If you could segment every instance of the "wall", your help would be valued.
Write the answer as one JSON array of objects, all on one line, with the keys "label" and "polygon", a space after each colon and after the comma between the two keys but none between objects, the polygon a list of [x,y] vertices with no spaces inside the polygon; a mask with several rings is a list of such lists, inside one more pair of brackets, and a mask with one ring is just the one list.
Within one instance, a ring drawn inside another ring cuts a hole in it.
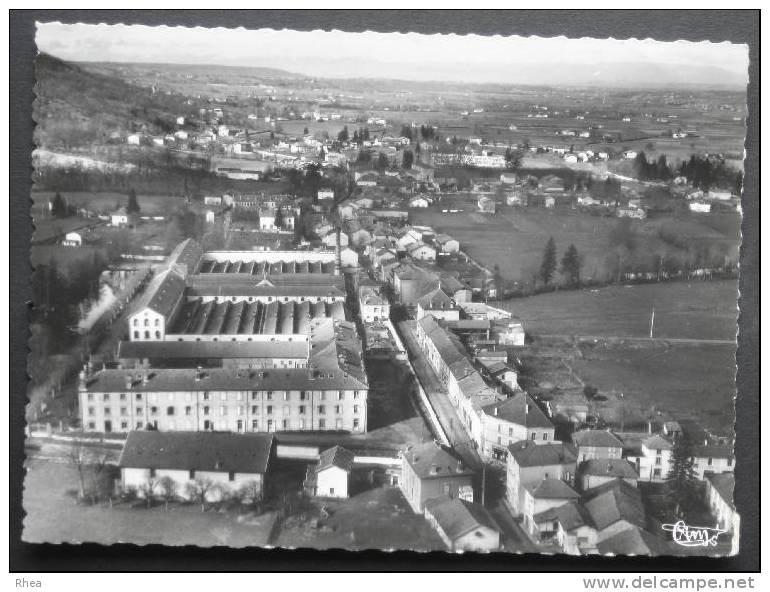
[{"label": "wall", "polygon": [[348,495],[348,473],[339,467],[331,466],[317,473],[317,480],[316,495],[324,497],[335,497],[346,498]]},{"label": "wall", "polygon": [[459,550],[474,551],[496,551],[500,549],[500,534],[496,531],[485,526],[481,526],[473,531],[463,535],[454,541],[453,547],[455,551]]},{"label": "wall", "polygon": [[[239,489],[248,483],[256,480],[260,485],[260,491],[263,486],[263,475],[258,473],[234,473],[232,481],[228,473],[222,472],[194,471],[192,480],[190,471],[186,470],[158,469],[155,472],[155,478],[159,480],[165,477],[170,477],[176,484],[176,496],[181,499],[189,499],[186,489],[187,484],[194,479],[209,479],[219,486],[207,494],[207,501],[214,502],[219,501],[228,495],[236,494]],[[121,479],[123,487],[136,487],[139,497],[143,497],[142,488],[148,481],[150,474],[150,469],[134,468],[121,468]],[[155,491],[159,498],[163,490],[159,485]]]},{"label": "wall", "polygon": [[335,259],[335,253],[332,249],[327,251],[216,251],[207,251],[203,260],[210,260],[220,262],[237,260],[246,262],[259,261],[263,261],[273,263],[281,261],[286,261],[333,262]]}]

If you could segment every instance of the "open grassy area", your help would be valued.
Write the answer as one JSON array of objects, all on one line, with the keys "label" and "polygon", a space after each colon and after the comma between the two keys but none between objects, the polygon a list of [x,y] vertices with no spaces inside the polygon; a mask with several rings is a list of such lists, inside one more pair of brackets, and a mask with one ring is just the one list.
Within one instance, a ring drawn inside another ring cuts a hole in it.
[{"label": "open grassy area", "polygon": [[[306,547],[319,549],[342,548],[350,550],[379,549],[388,550],[395,549],[421,551],[446,550],[445,546],[423,516],[414,513],[398,488],[378,488],[361,493],[346,500],[314,500],[306,511],[288,518],[283,524],[276,541],[277,546],[293,548]],[[323,519],[321,515],[321,506],[327,507],[330,517]]]},{"label": "open grassy area", "polygon": [[[113,192],[61,192],[62,196],[68,204],[77,207],[86,207],[95,212],[102,214],[107,214],[127,204],[128,194]],[[177,207],[183,205],[185,200],[181,197],[166,195],[149,195],[137,194],[137,201],[141,209],[141,215],[161,215],[170,213]],[[54,197],[54,192],[41,191],[31,193],[34,204],[32,212],[46,204]]]},{"label": "open grassy area", "polygon": [[71,492],[77,490],[77,475],[74,466],[55,462],[32,461],[27,464],[24,495],[24,508],[27,514],[24,520],[23,540],[27,542],[71,543],[93,542],[103,544],[122,542],[138,544],[217,546],[241,547],[266,545],[272,526],[272,515],[263,515],[248,523],[238,521],[235,515],[209,511],[202,513],[196,505],[176,505],[166,512],[162,506],[149,509],[119,505],[112,508],[107,507],[76,505]]},{"label": "open grassy area", "polygon": [[522,319],[526,330],[534,334],[557,334],[617,337],[645,337],[649,335],[651,310],[655,307],[654,336],[659,338],[688,339],[734,339],[736,335],[738,286],[736,280],[714,281],[672,282],[626,286],[612,286],[591,290],[560,291],[504,301],[499,305]]},{"label": "open grassy area", "polygon": [[[547,241],[551,236],[556,241],[558,260],[570,244],[574,244],[583,259],[581,274],[585,280],[606,278],[616,261],[611,258],[609,235],[619,225],[616,218],[595,216],[569,209],[517,208],[499,205],[496,215],[480,214],[475,200],[470,196],[459,196],[444,199],[440,205],[423,210],[415,210],[411,214],[414,223],[432,226],[438,232],[450,234],[459,241],[463,250],[491,270],[497,264],[504,278],[518,282],[528,282],[539,268]],[[632,228],[637,234],[637,259],[653,258],[657,253],[677,253],[678,249],[660,239],[659,232],[660,228],[673,229],[680,238],[691,238],[710,245],[725,245],[728,256],[736,259],[740,242],[740,217],[736,214],[719,214],[700,216],[690,213],[680,213],[672,217],[632,221]],[[462,213],[444,214],[442,209],[461,209]]]}]

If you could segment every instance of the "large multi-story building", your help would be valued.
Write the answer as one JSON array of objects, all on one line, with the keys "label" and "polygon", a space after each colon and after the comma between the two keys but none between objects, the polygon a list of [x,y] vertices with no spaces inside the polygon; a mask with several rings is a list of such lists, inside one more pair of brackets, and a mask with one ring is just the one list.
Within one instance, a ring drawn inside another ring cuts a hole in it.
[{"label": "large multi-story building", "polygon": [[112,432],[148,429],[179,431],[208,430],[242,432],[293,430],[317,430],[366,431],[368,385],[362,357],[362,348],[355,324],[346,320],[344,278],[340,276],[334,252],[203,252],[195,242],[187,240],[173,251],[166,268],[154,278],[128,318],[129,340],[118,345],[118,367],[94,372],[90,366],[81,373],[79,397],[82,424],[85,430]]}]

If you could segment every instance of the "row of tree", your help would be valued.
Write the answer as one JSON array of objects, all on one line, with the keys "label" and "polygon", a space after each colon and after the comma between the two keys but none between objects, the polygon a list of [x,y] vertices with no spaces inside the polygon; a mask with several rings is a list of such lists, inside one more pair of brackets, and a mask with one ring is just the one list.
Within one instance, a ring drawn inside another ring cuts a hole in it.
[{"label": "row of tree", "polygon": [[[582,259],[573,243],[571,243],[564,253],[561,260],[559,270],[564,278],[567,286],[572,287],[576,287],[580,285],[580,273],[582,265]],[[557,268],[557,251],[554,239],[551,236],[545,246],[543,257],[540,268],[540,279],[546,287],[551,286],[554,279]]]}]

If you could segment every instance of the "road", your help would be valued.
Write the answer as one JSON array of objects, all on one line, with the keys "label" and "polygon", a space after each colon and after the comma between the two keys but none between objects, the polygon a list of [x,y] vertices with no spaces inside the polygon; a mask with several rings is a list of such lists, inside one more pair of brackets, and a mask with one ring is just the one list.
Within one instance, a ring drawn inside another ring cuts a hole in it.
[{"label": "road", "polygon": [[473,442],[465,430],[454,407],[450,402],[446,389],[421,350],[412,332],[409,322],[403,321],[397,324],[397,328],[408,351],[409,357],[419,381],[426,393],[429,402],[447,436],[450,444],[466,463],[475,470],[481,470],[482,462],[476,450]]},{"label": "road", "polygon": [[505,551],[513,553],[538,553],[540,550],[527,535],[519,524],[514,518],[504,503],[501,501],[493,507],[487,508],[502,530],[502,541]]}]

